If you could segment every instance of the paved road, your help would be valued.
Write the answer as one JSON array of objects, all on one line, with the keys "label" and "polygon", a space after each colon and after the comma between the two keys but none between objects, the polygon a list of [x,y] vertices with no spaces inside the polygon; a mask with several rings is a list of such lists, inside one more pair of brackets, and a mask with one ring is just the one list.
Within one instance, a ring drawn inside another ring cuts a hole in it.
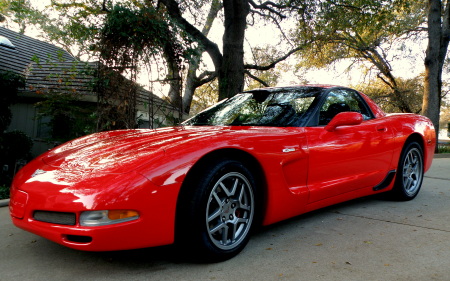
[{"label": "paved road", "polygon": [[166,247],[150,249],[108,253],[91,253],[72,250],[16,228],[10,222],[7,208],[0,208],[0,280],[147,280],[346,280],[450,280],[450,158],[434,159],[433,167],[426,175],[421,193],[411,202],[394,202],[371,198],[359,199],[295,218],[266,228],[254,235],[245,250],[232,260],[215,264],[193,264],[177,261]]}]

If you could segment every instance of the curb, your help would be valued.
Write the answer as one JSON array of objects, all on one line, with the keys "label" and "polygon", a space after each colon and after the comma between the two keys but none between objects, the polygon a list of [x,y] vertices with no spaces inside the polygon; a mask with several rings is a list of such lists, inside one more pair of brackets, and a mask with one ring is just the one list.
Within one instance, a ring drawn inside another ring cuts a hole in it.
[{"label": "curb", "polygon": [[2,199],[4,200],[0,200],[0,207],[4,207],[9,206],[10,199]]},{"label": "curb", "polygon": [[440,154],[436,154],[435,153],[434,158],[450,158],[450,153],[438,153]]}]

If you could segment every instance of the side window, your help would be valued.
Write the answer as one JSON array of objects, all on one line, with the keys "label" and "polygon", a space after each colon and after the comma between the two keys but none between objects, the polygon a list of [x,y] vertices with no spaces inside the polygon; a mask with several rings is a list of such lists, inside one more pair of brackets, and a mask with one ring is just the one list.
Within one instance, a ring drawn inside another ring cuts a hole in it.
[{"label": "side window", "polygon": [[361,98],[357,93],[343,89],[339,89],[341,90],[336,90],[329,93],[324,104],[322,106],[320,110],[319,117],[319,125],[327,125],[331,120],[335,116],[339,113],[349,111],[362,113],[364,120],[372,119],[372,114],[368,109]]}]

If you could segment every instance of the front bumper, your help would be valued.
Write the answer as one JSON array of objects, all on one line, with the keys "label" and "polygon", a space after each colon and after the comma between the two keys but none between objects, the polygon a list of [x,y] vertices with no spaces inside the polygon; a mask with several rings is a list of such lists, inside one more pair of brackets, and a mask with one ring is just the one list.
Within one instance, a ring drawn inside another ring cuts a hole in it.
[{"label": "front bumper", "polygon": [[[81,204],[74,202],[71,196],[72,204],[63,195],[59,194],[60,201],[50,205],[48,201],[55,198],[52,194],[48,194],[46,201],[41,193],[33,191],[24,184],[25,190],[12,188],[10,207],[10,212],[13,223],[18,227],[70,248],[88,251],[110,251],[141,248],[171,244],[174,240],[176,202],[180,185],[176,184],[160,187],[154,185],[149,180],[139,187],[137,191],[120,202],[102,202],[102,196],[96,196],[95,208],[80,208]],[[80,215],[83,211],[109,209],[132,209],[138,211],[140,215],[137,220],[110,225],[91,227],[81,226],[79,222]],[[74,225],[68,225],[39,221],[34,216],[36,211],[73,213],[76,217]]]}]

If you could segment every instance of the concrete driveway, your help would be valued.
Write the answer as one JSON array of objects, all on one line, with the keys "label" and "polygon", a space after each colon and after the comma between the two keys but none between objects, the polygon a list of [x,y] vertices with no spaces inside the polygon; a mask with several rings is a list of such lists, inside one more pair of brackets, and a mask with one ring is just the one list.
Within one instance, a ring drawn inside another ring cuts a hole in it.
[{"label": "concrete driveway", "polygon": [[0,208],[0,280],[193,280],[378,280],[450,280],[450,158],[437,158],[426,176],[420,193],[415,200],[408,202],[394,202],[371,198],[359,199],[308,214],[265,228],[254,236],[244,251],[234,259],[216,264],[195,264],[178,261],[168,247],[120,252],[94,253],[72,250],[16,228],[10,222],[8,208]]}]

